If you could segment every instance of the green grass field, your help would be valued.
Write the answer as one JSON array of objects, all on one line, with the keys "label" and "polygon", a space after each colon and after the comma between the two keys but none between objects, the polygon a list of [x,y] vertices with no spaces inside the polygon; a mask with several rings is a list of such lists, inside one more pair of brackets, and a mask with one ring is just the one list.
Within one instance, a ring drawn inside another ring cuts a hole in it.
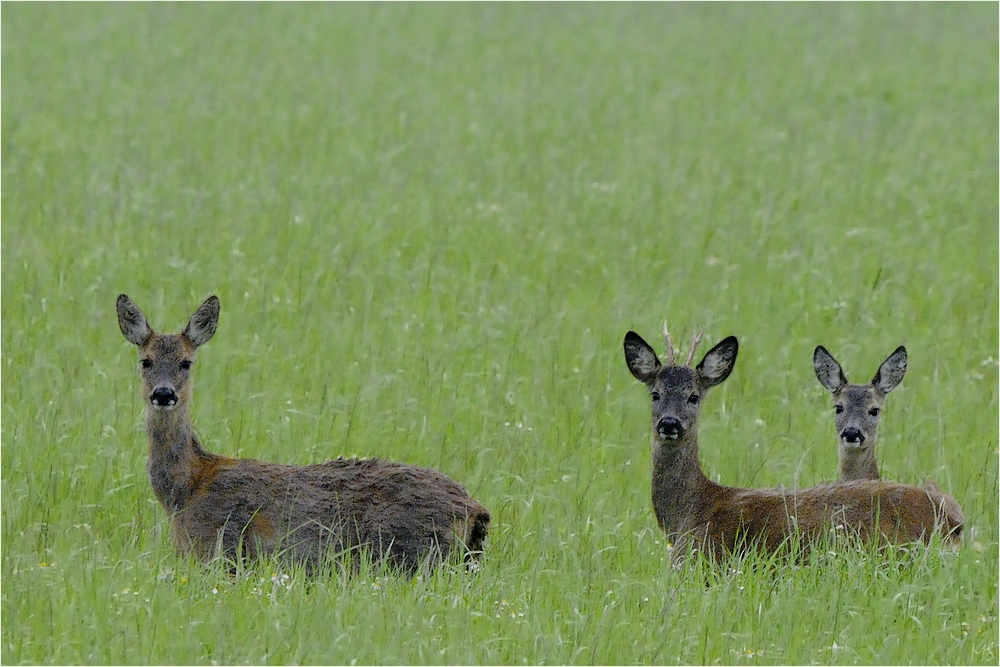
[{"label": "green grass field", "polygon": [[[996,4],[678,5],[348,5],[77,5],[4,3],[2,18],[2,662],[7,663],[382,663],[996,664],[998,660],[998,9]],[[226,455],[305,464],[345,455],[378,456],[442,469],[491,509],[495,521],[481,571],[401,580],[376,573],[312,581],[264,563],[236,579],[175,554],[146,475],[144,418],[134,350],[119,332],[113,303],[121,291],[135,298],[157,330],[177,331],[210,293],[223,301],[219,332],[200,354],[192,416],[209,449]],[[741,341],[736,371],[704,403],[700,433],[702,464],[711,479],[739,486],[812,485],[838,474],[831,403],[812,371],[811,350],[821,342],[862,382],[899,343],[910,350],[909,374],[889,401],[879,435],[884,477],[916,484],[931,476],[964,506],[968,538],[958,555],[923,549],[901,560],[834,550],[807,567],[743,565],[717,576],[672,569],[650,505],[649,395],[624,366],[621,338],[631,328],[656,344],[665,317],[680,336],[704,324],[708,346],[732,333]]]}]

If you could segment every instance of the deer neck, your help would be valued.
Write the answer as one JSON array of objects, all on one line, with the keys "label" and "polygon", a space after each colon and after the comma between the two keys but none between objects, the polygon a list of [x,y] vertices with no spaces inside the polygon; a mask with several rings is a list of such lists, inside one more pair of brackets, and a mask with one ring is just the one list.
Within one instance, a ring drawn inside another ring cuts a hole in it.
[{"label": "deer neck", "polygon": [[200,461],[210,456],[202,449],[190,419],[187,403],[181,403],[172,410],[147,409],[147,432],[149,444],[147,466],[153,490],[160,502],[168,512],[175,513],[182,509],[190,498],[195,471],[200,469]]},{"label": "deer neck", "polygon": [[880,474],[875,455],[875,440],[873,436],[870,446],[862,450],[849,450],[841,443],[839,448],[840,470],[840,481],[861,480],[880,480]]},{"label": "deer neck", "polygon": [[704,475],[698,459],[697,432],[693,426],[677,442],[663,443],[655,431],[652,436],[653,454],[652,497],[654,509],[658,522],[672,542],[681,534],[701,523],[705,508],[704,498],[707,490],[712,484]]}]

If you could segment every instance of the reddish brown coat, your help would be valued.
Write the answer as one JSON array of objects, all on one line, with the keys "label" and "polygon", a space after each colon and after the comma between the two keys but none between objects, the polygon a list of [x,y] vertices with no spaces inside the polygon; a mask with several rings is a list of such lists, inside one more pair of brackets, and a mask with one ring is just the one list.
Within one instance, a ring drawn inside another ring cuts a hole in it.
[{"label": "reddish brown coat", "polygon": [[220,456],[204,450],[188,415],[191,396],[190,370],[196,359],[196,350],[213,336],[218,321],[219,301],[213,296],[200,307],[181,334],[160,336],[150,329],[143,314],[127,296],[120,295],[117,305],[119,323],[125,337],[139,347],[144,399],[147,405],[148,469],[154,493],[170,516],[172,539],[178,548],[208,561],[220,554],[231,559],[273,555],[314,568],[326,557],[364,547],[376,561],[384,558],[411,573],[424,561],[435,565],[456,551],[466,559],[479,558],[491,520],[488,511],[453,480],[435,470],[376,459],[340,459],[309,466],[285,465]]},{"label": "reddish brown coat", "polygon": [[806,546],[818,537],[839,530],[867,540],[897,543],[929,541],[934,534],[940,534],[945,541],[959,543],[964,520],[960,507],[952,497],[931,486],[922,487],[875,480],[862,480],[821,485],[803,489],[745,489],[716,484],[705,477],[698,459],[697,425],[701,401],[707,391],[727,378],[735,363],[738,347],[735,337],[726,338],[710,351],[696,368],[661,364],[652,348],[634,332],[627,332],[624,343],[626,361],[633,375],[647,384],[652,398],[652,432],[653,461],[652,500],[657,520],[675,546],[675,554],[681,556],[694,547],[721,558],[752,543],[772,551],[792,538]]}]

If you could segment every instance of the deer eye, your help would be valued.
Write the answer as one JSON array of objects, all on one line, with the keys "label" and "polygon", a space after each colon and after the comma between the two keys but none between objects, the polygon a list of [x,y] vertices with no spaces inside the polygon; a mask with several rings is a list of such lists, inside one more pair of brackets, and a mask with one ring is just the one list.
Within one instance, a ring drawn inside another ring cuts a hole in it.
[{"label": "deer eye", "polygon": [[151,359],[145,358],[141,360],[141,364],[142,368],[147,369],[152,367],[153,363]]},{"label": "deer eye", "polygon": [[657,392],[652,392],[651,397],[653,402],[654,401],[655,402],[660,400],[660,394]]},{"label": "deer eye", "polygon": [[874,417],[878,416],[880,411],[878,407],[874,407],[869,410],[869,412],[870,416]]},{"label": "deer eye", "polygon": [[188,370],[192,367],[192,362],[189,360],[184,360],[180,362],[180,368],[183,370]]},{"label": "deer eye", "polygon": [[844,412],[844,407],[841,405],[836,405],[835,408],[835,412],[836,414],[840,414]]},{"label": "deer eye", "polygon": [[697,404],[700,400],[698,395],[696,394],[691,394],[688,398],[688,402],[692,404]]}]

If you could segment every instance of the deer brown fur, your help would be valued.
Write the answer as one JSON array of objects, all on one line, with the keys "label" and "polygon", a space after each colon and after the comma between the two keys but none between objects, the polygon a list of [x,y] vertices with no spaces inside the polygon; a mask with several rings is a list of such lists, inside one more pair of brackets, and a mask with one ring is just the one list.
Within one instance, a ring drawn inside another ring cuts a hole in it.
[{"label": "deer brown fur", "polygon": [[720,560],[753,544],[772,552],[794,539],[807,548],[810,542],[837,529],[862,539],[896,543],[927,542],[938,532],[946,542],[959,543],[964,519],[960,508],[954,498],[933,489],[875,480],[860,480],[799,489],[754,489],[730,487],[712,482],[703,473],[698,456],[697,428],[701,401],[710,388],[723,382],[733,370],[738,350],[737,338],[729,336],[708,352],[696,368],[661,364],[652,347],[631,330],[624,338],[625,361],[633,375],[648,386],[652,400],[652,446],[653,454],[652,499],[657,521],[675,547],[675,557],[681,557],[692,549],[700,549]]},{"label": "deer brown fur", "polygon": [[117,311],[122,334],[139,349],[144,401],[147,405],[148,471],[155,495],[169,516],[172,540],[179,549],[207,561],[219,555],[234,559],[273,555],[314,569],[325,557],[359,549],[368,549],[374,561],[386,560],[411,574],[423,563],[437,564],[454,552],[469,560],[480,556],[490,523],[490,513],[453,480],[434,470],[376,459],[339,459],[309,466],[285,465],[225,457],[205,451],[190,419],[191,371],[199,347],[214,335],[219,317],[219,299],[211,296],[193,315],[184,331],[175,335],[153,333],[140,309],[125,295],[118,296]]}]

